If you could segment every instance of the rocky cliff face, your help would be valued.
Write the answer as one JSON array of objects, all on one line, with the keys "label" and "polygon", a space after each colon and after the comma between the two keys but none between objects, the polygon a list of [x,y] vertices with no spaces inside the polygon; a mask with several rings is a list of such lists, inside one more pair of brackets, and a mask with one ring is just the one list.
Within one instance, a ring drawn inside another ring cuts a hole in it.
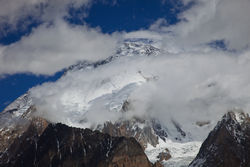
[{"label": "rocky cliff face", "polygon": [[[159,142],[159,138],[163,140],[164,142],[168,136],[168,132],[166,127],[162,126],[161,122],[154,118],[149,117],[145,118],[134,117],[127,120],[119,120],[115,122],[110,122],[108,121],[98,127],[97,130],[110,134],[112,136],[118,136],[133,137],[140,143],[143,148],[146,148],[148,144],[150,144],[155,147]],[[186,137],[185,133],[178,124],[173,121],[172,122],[178,135],[174,138],[177,140],[181,140],[181,139]],[[130,108],[131,107],[129,102],[125,101],[120,112],[127,112]]]},{"label": "rocky cliff face", "polygon": [[[40,136],[48,125],[48,121],[40,117],[32,116],[35,112],[36,110],[34,106],[32,105],[28,107],[22,107],[22,103],[19,104],[21,105],[13,105],[8,108],[0,114],[0,156],[5,153],[7,148],[8,149],[11,145],[28,131],[30,131],[32,127],[32,132],[38,136]],[[23,100],[25,99],[24,97]]]},{"label": "rocky cliff face", "polygon": [[39,135],[35,124],[30,124],[26,131],[12,143],[10,147],[0,156],[0,166],[18,167],[29,166],[39,166],[44,167],[49,166],[56,167],[61,166],[68,167],[76,166],[87,167],[131,167],[135,166],[140,167],[148,167],[152,166],[148,160],[140,144],[133,138],[117,137],[113,137],[109,135],[87,129],[72,128],[62,124],[49,124],[40,136]]},{"label": "rocky cliff face", "polygon": [[202,145],[199,152],[197,156],[190,165],[190,167],[210,167],[214,166],[219,167],[246,167],[250,166],[250,120],[249,116],[241,111],[232,111],[224,115],[221,121],[217,125],[214,129],[209,135]]},{"label": "rocky cliff face", "polygon": [[134,118],[135,119],[121,121],[113,123],[109,122],[106,122],[101,130],[102,132],[110,134],[112,136],[117,136],[134,137],[141,145],[144,149],[146,147],[148,143],[154,146],[156,146],[158,143],[158,136],[155,134],[153,129],[151,125],[147,121]]}]

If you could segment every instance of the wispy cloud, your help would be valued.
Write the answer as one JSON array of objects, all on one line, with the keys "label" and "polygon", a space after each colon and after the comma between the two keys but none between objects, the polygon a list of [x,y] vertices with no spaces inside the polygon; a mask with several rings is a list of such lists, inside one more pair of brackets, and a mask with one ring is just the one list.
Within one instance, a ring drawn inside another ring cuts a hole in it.
[{"label": "wispy cloud", "polygon": [[[250,26],[250,22],[248,6],[250,6],[250,2],[247,0],[241,0],[237,1],[231,0],[213,0],[209,1],[203,0],[195,0],[193,5],[190,9],[180,13],[179,18],[181,20],[177,25],[167,26],[164,25],[165,19],[160,19],[153,24],[150,28],[154,31],[169,32],[173,33],[173,40],[177,43],[175,44],[184,47],[182,48],[187,48],[193,46],[208,43],[212,41],[219,40],[225,40],[228,48],[232,50],[240,50],[249,47],[250,41],[250,30],[248,27]],[[183,2],[190,2],[190,0],[186,0]]]},{"label": "wispy cloud", "polygon": [[83,5],[87,6],[91,4],[92,1],[86,0],[75,0],[71,1],[67,0],[54,0],[50,1],[44,0],[33,1],[25,0],[20,1],[0,1],[0,24],[4,24],[6,21],[13,27],[15,27],[19,20],[27,16],[37,16],[37,19],[42,20],[42,24],[36,28],[28,35],[22,37],[20,41],[6,46],[0,46],[0,74],[27,73],[51,75],[58,71],[75,63],[80,60],[85,60],[94,61],[108,57],[115,51],[116,44],[119,39],[119,34],[114,33],[112,34],[104,34],[97,28],[91,28],[86,25],[76,26],[71,25],[65,21],[64,17],[67,16],[69,6],[77,8]]},{"label": "wispy cloud", "polygon": [[29,36],[23,38],[18,42],[11,45],[1,47],[0,60],[0,73],[11,74],[21,72],[30,72],[36,74],[52,74],[66,67],[75,63],[80,60],[85,60],[94,61],[105,58],[111,55],[115,49],[118,37],[116,34],[110,35],[101,33],[98,29],[92,29],[85,26],[71,26],[63,21],[59,21],[54,24],[49,26],[45,25],[41,26],[33,31]]},{"label": "wispy cloud", "polygon": [[47,22],[55,20],[56,18],[60,18],[67,15],[67,10],[69,6],[69,5],[76,8],[83,6],[87,7],[91,5],[92,1],[90,0],[10,0],[12,1],[6,0],[2,0],[0,3],[0,25],[4,24],[8,24],[11,28],[20,28],[16,26],[20,19],[25,25],[25,19],[28,17],[32,17],[32,18]]}]

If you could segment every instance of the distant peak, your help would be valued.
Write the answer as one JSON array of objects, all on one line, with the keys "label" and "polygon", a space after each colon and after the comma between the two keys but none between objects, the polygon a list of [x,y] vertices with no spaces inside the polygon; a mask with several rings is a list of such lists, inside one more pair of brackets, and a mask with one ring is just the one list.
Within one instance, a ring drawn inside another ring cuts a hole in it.
[{"label": "distant peak", "polygon": [[235,110],[231,110],[223,116],[222,120],[228,121],[229,120],[233,120],[233,121],[238,123],[241,124],[246,121],[249,120],[249,116],[248,114],[243,112],[243,110],[237,109],[233,109]]},{"label": "distant peak", "polygon": [[107,64],[121,57],[125,57],[142,56],[158,56],[161,51],[160,49],[150,44],[154,43],[152,42],[154,41],[149,39],[143,38],[131,38],[123,41],[117,48],[115,53],[109,57],[106,58],[106,59],[95,61],[97,62],[92,62],[84,60],[80,61],[79,62],[75,64],[70,66],[66,71],[76,71],[84,69],[90,69],[95,68],[102,65]]}]

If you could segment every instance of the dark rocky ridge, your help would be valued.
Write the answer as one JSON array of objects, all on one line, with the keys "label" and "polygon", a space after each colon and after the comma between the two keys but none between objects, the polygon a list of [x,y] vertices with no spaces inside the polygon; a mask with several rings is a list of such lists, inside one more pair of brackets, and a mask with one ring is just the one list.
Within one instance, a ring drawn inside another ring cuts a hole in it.
[{"label": "dark rocky ridge", "polygon": [[[158,143],[158,137],[154,132],[154,131],[150,125],[147,125],[145,120],[142,120],[134,118],[135,119],[121,121],[113,123],[109,122],[106,122],[100,130],[104,133],[106,133],[112,136],[116,136],[119,137],[123,136],[128,137],[133,137],[140,143],[143,148],[147,148],[146,147],[148,143],[154,146],[156,146]],[[138,126],[139,123],[146,125],[142,128]]]},{"label": "dark rocky ridge", "polygon": [[250,165],[250,120],[249,116],[241,111],[231,111],[224,115],[221,121],[217,125],[214,129],[209,135],[202,145],[199,152],[197,156],[189,166],[192,167],[249,167]]},{"label": "dark rocky ridge", "polygon": [[152,166],[139,143],[133,138],[117,137],[113,137],[107,134],[104,134],[100,132],[87,129],[72,128],[62,124],[49,124],[40,136],[35,124],[30,124],[26,131],[12,143],[10,147],[0,156],[0,167],[33,167],[31,166],[45,167],[49,166],[56,167],[62,166],[65,167],[79,167],[77,166],[86,167],[131,167],[135,166],[140,167],[148,167]]},{"label": "dark rocky ridge", "polygon": [[[110,122],[108,121],[96,128],[103,133],[107,133],[112,136],[116,136],[118,137],[122,136],[129,137],[133,137],[140,143],[143,148],[146,148],[148,143],[155,147],[159,142],[159,138],[161,138],[164,142],[168,136],[167,128],[163,126],[162,126],[161,122],[157,119],[149,117],[145,118],[133,117],[128,120],[126,118],[125,120],[121,119],[115,122]],[[181,139],[186,137],[186,133],[182,130],[178,123],[174,121],[172,121],[180,137],[176,137],[175,139],[177,140],[181,140]],[[132,108],[131,105],[130,101],[125,101],[120,112],[126,112],[130,109]]]}]

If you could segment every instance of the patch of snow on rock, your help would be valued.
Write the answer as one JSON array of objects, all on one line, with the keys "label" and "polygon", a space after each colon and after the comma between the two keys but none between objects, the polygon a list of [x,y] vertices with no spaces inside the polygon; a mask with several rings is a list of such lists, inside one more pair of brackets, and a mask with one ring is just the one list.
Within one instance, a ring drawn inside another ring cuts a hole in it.
[{"label": "patch of snow on rock", "polygon": [[169,160],[165,161],[163,161],[163,165],[167,167],[185,167],[194,159],[198,152],[201,146],[202,142],[195,141],[189,142],[184,142],[182,143],[168,139],[166,139],[165,143],[163,140],[159,139],[159,143],[156,147],[152,147],[154,146],[148,144],[147,148],[146,148],[145,152],[151,162],[154,163],[158,160],[157,156],[167,148],[170,151],[171,157]]}]

